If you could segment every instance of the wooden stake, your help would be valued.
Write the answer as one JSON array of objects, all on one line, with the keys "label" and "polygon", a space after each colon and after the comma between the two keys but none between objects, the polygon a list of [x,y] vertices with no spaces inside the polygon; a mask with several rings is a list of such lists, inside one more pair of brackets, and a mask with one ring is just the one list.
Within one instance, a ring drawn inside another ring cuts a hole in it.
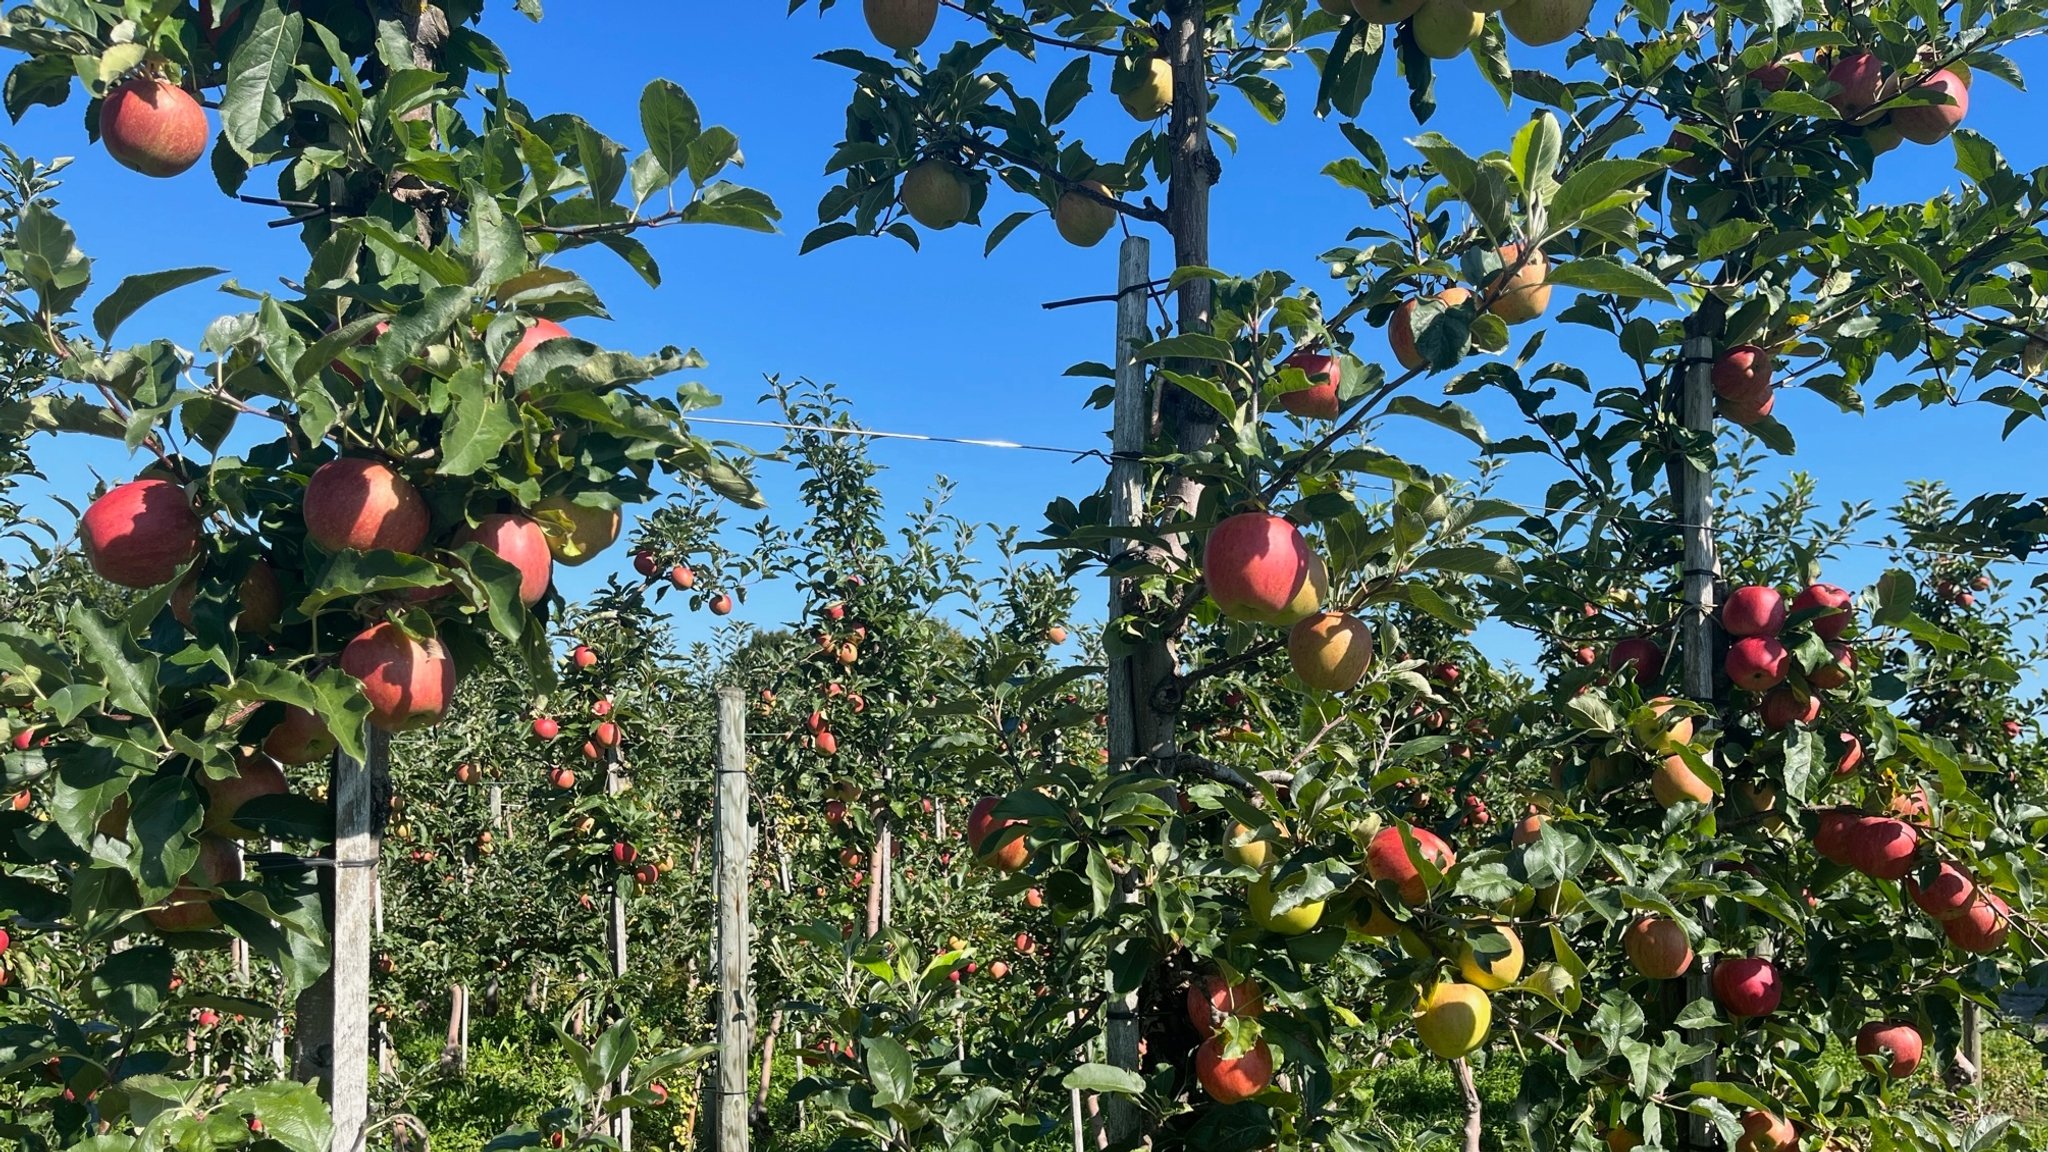
[{"label": "wooden stake", "polygon": [[[1676,464],[1676,496],[1682,536],[1684,614],[1681,624],[1682,684],[1685,695],[1719,713],[1716,676],[1718,629],[1715,615],[1719,566],[1713,531],[1713,476],[1683,459]],[[1723,311],[1717,298],[1712,297],[1686,321],[1682,368],[1681,421],[1686,430],[1710,437],[1714,436],[1714,393],[1711,373]],[[1718,1147],[1718,1136],[1703,1114],[1687,1114],[1686,1137],[1691,1148]],[[1710,961],[1704,955],[1687,976],[1686,996],[1689,1001],[1709,996]],[[1718,1051],[1710,1051],[1694,1066],[1693,1079],[1704,1082],[1718,1079]],[[1713,917],[1712,902],[1707,901],[1704,915]]]},{"label": "wooden stake", "polygon": [[[1132,353],[1148,339],[1146,286],[1150,279],[1149,241],[1138,236],[1123,240],[1119,257],[1112,442],[1114,455],[1108,488],[1110,521],[1113,527],[1141,526],[1146,508],[1145,449],[1151,420],[1145,369]],[[1163,646],[1148,646],[1113,657],[1108,668],[1108,730],[1112,764],[1120,770],[1152,754],[1158,717],[1150,699],[1152,688],[1171,672],[1171,653]],[[1111,1003],[1106,1030],[1109,1064],[1135,1071],[1139,1064],[1139,1032],[1136,1019],[1137,996],[1134,990]],[[1135,1131],[1139,1114],[1126,1103],[1105,1100],[1102,1140],[1116,1140]],[[1131,610],[1137,582],[1112,576],[1110,603],[1111,619]],[[1133,539],[1114,540],[1112,552],[1119,555],[1138,546]],[[1134,886],[1125,886],[1125,898],[1135,898]]]},{"label": "wooden stake", "polygon": [[338,754],[332,767],[330,787],[336,830],[330,874],[321,878],[331,943],[329,971],[301,994],[297,1007],[298,1049],[293,1064],[296,1079],[318,1082],[333,1114],[332,1152],[364,1152],[367,1138],[370,1049],[370,965],[373,930],[373,899],[382,828],[376,808],[389,800],[388,733],[367,727],[368,759],[362,763]]},{"label": "wooden stake", "polygon": [[717,1152],[746,1152],[749,1146],[747,1072],[752,1030],[748,888],[750,841],[748,825],[749,785],[745,744],[745,700],[741,689],[728,686],[718,690],[718,760],[716,768],[716,874],[718,971],[719,987],[716,1002],[716,1024],[719,1047],[715,1131]]},{"label": "wooden stake", "polygon": [[[612,880],[609,912],[608,943],[612,975],[615,980],[623,980],[628,969],[628,935],[627,904],[622,878]],[[612,748],[607,754],[605,788],[607,796],[615,796],[626,790],[627,780],[617,750]],[[632,1152],[632,1115],[630,1109],[621,1109],[611,1120],[612,1132],[624,1152]],[[628,1073],[622,1073],[616,1088],[621,1094],[629,1089]]]}]

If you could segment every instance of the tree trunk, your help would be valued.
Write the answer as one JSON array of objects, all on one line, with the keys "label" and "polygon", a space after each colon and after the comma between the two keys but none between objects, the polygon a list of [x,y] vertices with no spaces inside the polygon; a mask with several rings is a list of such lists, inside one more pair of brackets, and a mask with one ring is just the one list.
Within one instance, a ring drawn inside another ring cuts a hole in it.
[{"label": "tree trunk", "polygon": [[1483,1129],[1483,1109],[1475,1077],[1467,1059],[1454,1060],[1454,1069],[1461,1092],[1465,1111],[1464,1137],[1463,1152],[1480,1152]]}]

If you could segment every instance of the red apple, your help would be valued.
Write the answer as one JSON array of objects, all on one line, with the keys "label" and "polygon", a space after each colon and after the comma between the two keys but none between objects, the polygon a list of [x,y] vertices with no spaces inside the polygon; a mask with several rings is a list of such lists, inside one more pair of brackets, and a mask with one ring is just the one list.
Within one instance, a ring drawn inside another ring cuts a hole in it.
[{"label": "red apple", "polygon": [[1652,915],[1637,918],[1623,934],[1624,951],[1632,965],[1645,976],[1660,980],[1674,979],[1689,970],[1693,960],[1693,951],[1682,925],[1665,917]]},{"label": "red apple", "polygon": [[1884,71],[1883,62],[1873,53],[1862,50],[1843,57],[1827,72],[1827,81],[1840,89],[1827,99],[1847,118],[1854,120],[1878,102]]},{"label": "red apple", "polygon": [[536,737],[543,741],[551,741],[559,735],[559,723],[553,718],[549,716],[535,717],[531,724],[531,730]]},{"label": "red apple", "polygon": [[1233,985],[1220,975],[1212,974],[1196,980],[1187,990],[1186,1003],[1190,1020],[1200,1034],[1206,1037],[1215,1035],[1220,1021],[1227,1017],[1257,1018],[1263,1014],[1263,994],[1259,986],[1248,979]]},{"label": "red apple", "polygon": [[1801,591],[1793,600],[1791,609],[1794,614],[1822,609],[1820,614],[1811,617],[1810,622],[1814,632],[1828,642],[1837,641],[1853,619],[1850,594],[1845,590],[1832,584],[1814,584]]},{"label": "red apple", "polygon": [[1851,821],[1844,833],[1843,853],[1850,867],[1875,878],[1891,881],[1901,880],[1912,870],[1918,850],[1918,833],[1912,824],[1895,818],[1864,816]]},{"label": "red apple", "polygon": [[190,93],[164,79],[137,75],[114,87],[103,99],[99,114],[99,135],[110,156],[125,167],[152,177],[164,178],[176,176],[190,169],[204,155],[210,132],[204,109]]},{"label": "red apple", "polygon": [[[1427,367],[1428,361],[1417,345],[1413,318],[1420,305],[1419,299],[1409,299],[1400,304],[1390,317],[1387,330],[1390,348],[1401,367],[1409,371]],[[1448,309],[1458,308],[1470,298],[1470,291],[1461,287],[1452,287],[1435,295],[1434,299]]]},{"label": "red apple", "polygon": [[817,733],[815,740],[817,749],[821,754],[829,756],[836,755],[838,744],[835,734],[828,730]]},{"label": "red apple", "polygon": [[1265,1041],[1260,1040],[1241,1056],[1225,1056],[1225,1036],[1212,1036],[1196,1050],[1196,1078],[1212,1098],[1223,1104],[1232,1104],[1254,1097],[1270,1083],[1274,1068],[1272,1054]]},{"label": "red apple", "polygon": [[1857,1032],[1855,1046],[1859,1057],[1878,1057],[1885,1065],[1889,1078],[1898,1079],[1909,1076],[1918,1068],[1924,1048],[1924,1037],[1912,1024],[1900,1021],[1870,1021]]},{"label": "red apple", "polygon": [[1724,667],[1731,681],[1737,686],[1753,692],[1762,693],[1780,684],[1789,672],[1790,658],[1785,646],[1775,638],[1760,636],[1748,636],[1737,640],[1730,648],[1724,661]]},{"label": "red apple", "polygon": [[318,467],[306,485],[302,510],[309,538],[326,551],[385,549],[405,554],[419,551],[431,526],[428,509],[418,490],[388,465],[357,458],[338,458]]},{"label": "red apple", "polygon": [[994,796],[985,796],[976,802],[970,813],[967,829],[967,837],[970,849],[980,862],[1003,872],[1013,872],[1023,868],[1029,859],[1030,851],[1026,837],[1019,835],[984,853],[984,844],[995,840],[1008,828],[1023,825],[1023,821],[1015,819],[998,819],[992,813],[1001,798]]},{"label": "red apple", "polygon": [[452,701],[457,676],[453,661],[437,638],[414,639],[395,624],[386,621],[370,627],[349,642],[340,656],[341,669],[362,682],[363,692],[371,707],[370,724],[388,731],[409,731],[438,723]]},{"label": "red apple", "polygon": [[1934,877],[1923,886],[1910,876],[1904,883],[1909,897],[1918,908],[1935,920],[1946,921],[1963,916],[1976,901],[1977,885],[1968,873],[1951,863],[1941,862],[1936,866]]},{"label": "red apple", "polygon": [[1839,642],[1831,642],[1827,646],[1833,662],[1816,667],[1808,676],[1808,680],[1813,686],[1826,690],[1842,687],[1849,682],[1855,667],[1854,650],[1847,645]]},{"label": "red apple", "polygon": [[1765,636],[1774,637],[1782,630],[1786,616],[1785,598],[1774,586],[1750,585],[1734,590],[1722,608],[1722,625],[1728,633],[1737,637]]},{"label": "red apple", "polygon": [[1836,740],[1841,746],[1841,752],[1835,768],[1835,776],[1845,776],[1853,774],[1862,764],[1864,757],[1864,752],[1859,738],[1854,733],[1842,732],[1837,735]]},{"label": "red apple", "polygon": [[1634,680],[1639,687],[1644,687],[1656,681],[1662,674],[1665,658],[1664,650],[1650,638],[1640,636],[1622,640],[1615,644],[1608,657],[1608,667],[1616,672],[1632,665]]},{"label": "red apple", "polygon": [[204,829],[206,834],[241,840],[251,839],[256,833],[235,823],[235,817],[245,802],[260,796],[286,794],[289,790],[288,781],[276,762],[261,754],[249,755],[238,753],[235,758],[236,774],[225,779],[202,778],[200,783],[207,796]]},{"label": "red apple", "polygon": [[618,746],[620,738],[620,732],[616,723],[605,721],[596,726],[593,733],[595,741],[599,746],[609,748]]},{"label": "red apple", "polygon": [[[282,617],[283,605],[282,593],[275,571],[266,560],[260,558],[253,561],[237,586],[233,628],[239,634],[262,636],[275,629]],[[193,627],[192,607],[197,594],[197,576],[192,574],[174,589],[169,604],[173,617],[188,629]]]},{"label": "red apple", "polygon": [[1333,421],[1340,413],[1339,390],[1342,364],[1336,356],[1320,351],[1298,350],[1282,361],[1282,367],[1300,369],[1313,382],[1311,387],[1286,393],[1276,399],[1282,409],[1293,415]]},{"label": "red apple", "polygon": [[1766,1111],[1751,1109],[1742,1116],[1740,1123],[1745,1134],[1735,1142],[1735,1152],[1795,1152],[1797,1145],[1797,1130],[1788,1120]]},{"label": "red apple", "polygon": [[577,668],[586,669],[594,666],[598,661],[597,654],[587,646],[579,645],[572,651],[572,661]]},{"label": "red apple", "polygon": [[146,918],[159,932],[170,933],[206,930],[220,926],[220,921],[209,904],[222,885],[243,879],[242,855],[234,842],[223,838],[203,836],[198,840],[199,854],[194,865],[171,894],[157,906],[146,911]]},{"label": "red apple", "polygon": [[1760,718],[1765,728],[1772,731],[1781,731],[1795,724],[1810,724],[1818,718],[1821,708],[1821,699],[1789,684],[1782,684],[1766,693],[1761,703]]},{"label": "red apple", "polygon": [[613,843],[611,854],[614,863],[622,867],[628,867],[636,863],[638,859],[638,852],[636,847],[629,843],[622,841]]},{"label": "red apple", "polygon": [[[1394,883],[1403,903],[1412,907],[1426,903],[1429,888],[1420,870],[1410,857],[1399,826],[1381,828],[1368,845],[1365,862],[1368,875],[1376,883],[1383,881]],[[1426,828],[1409,827],[1418,857],[1429,861],[1439,873],[1447,872],[1455,862],[1455,854],[1443,840]]]},{"label": "red apple", "polygon": [[263,752],[284,764],[297,765],[313,763],[328,759],[336,749],[337,743],[322,719],[312,712],[296,705],[285,705],[282,717],[265,737],[262,747]]},{"label": "red apple", "polygon": [[1771,394],[1773,361],[1769,353],[1755,345],[1745,344],[1727,350],[1716,360],[1712,370],[1713,388],[1718,397],[1746,408],[1759,408]]},{"label": "red apple", "polygon": [[1711,981],[1715,998],[1731,1015],[1742,1018],[1753,1018],[1769,1015],[1777,1009],[1782,999],[1782,987],[1777,970],[1770,960],[1752,957],[1739,957],[1721,961],[1713,968]]},{"label": "red apple", "polygon": [[538,522],[522,514],[499,513],[483,516],[474,528],[467,529],[457,535],[456,544],[476,542],[517,569],[520,575],[518,595],[522,604],[531,607],[544,598],[552,578],[552,557],[544,530]]},{"label": "red apple", "polygon": [[1943,932],[1951,942],[1964,951],[1980,954],[1997,951],[2005,945],[2009,929],[2009,908],[2002,898],[1979,887],[1977,899],[1970,904],[1961,916],[1942,921]]},{"label": "red apple", "polygon": [[1847,866],[1850,859],[1847,848],[1848,832],[1853,821],[1862,817],[1855,809],[1838,808],[1825,810],[1818,814],[1813,844],[1817,854],[1834,863]]},{"label": "red apple", "polygon": [[183,487],[163,479],[142,479],[115,487],[93,502],[81,518],[80,533],[84,554],[95,573],[114,584],[132,588],[150,588],[166,583],[200,552],[202,525]]},{"label": "red apple", "polygon": [[1319,608],[1325,581],[1320,560],[1311,552],[1298,529],[1286,519],[1265,513],[1249,512],[1227,517],[1210,532],[1203,551],[1202,573],[1210,595],[1226,617],[1281,626],[1290,626]]},{"label": "red apple", "polygon": [[1969,89],[1959,77],[1945,68],[1924,76],[1911,91],[1929,93],[1945,97],[1947,102],[1934,104],[1895,105],[1890,115],[1892,125],[1905,138],[1921,145],[1932,145],[1948,137],[1966,116],[1969,106]]},{"label": "red apple", "polygon": [[[728,594],[720,593],[710,600],[708,606],[710,611],[715,615],[723,616],[728,614],[733,610],[734,602]],[[842,664],[851,662],[842,659]]]},{"label": "red apple", "polygon": [[544,318],[537,320],[523,332],[520,338],[506,354],[500,365],[500,372],[507,376],[512,376],[527,354],[546,342],[571,336],[568,330],[556,322]]},{"label": "red apple", "polygon": [[679,590],[688,590],[694,587],[695,579],[694,572],[688,565],[675,565],[670,571],[669,578],[672,586]]},{"label": "red apple", "polygon": [[659,565],[657,558],[649,551],[641,551],[636,553],[633,559],[633,565],[636,572],[645,577],[652,577],[656,575]]}]

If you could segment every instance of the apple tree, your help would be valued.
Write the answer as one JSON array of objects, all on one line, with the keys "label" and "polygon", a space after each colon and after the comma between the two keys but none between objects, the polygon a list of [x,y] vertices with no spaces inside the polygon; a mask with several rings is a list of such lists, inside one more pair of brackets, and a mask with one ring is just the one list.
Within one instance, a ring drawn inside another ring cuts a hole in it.
[{"label": "apple tree", "polygon": [[[988,249],[1048,213],[1061,237],[1087,247],[1119,223],[1170,242],[1172,317],[1118,353],[1128,408],[1153,414],[1102,496],[1050,508],[1047,542],[1108,573],[1117,597],[1108,632],[1112,766],[1047,765],[989,813],[1007,868],[1029,870],[1071,917],[1094,973],[1070,994],[1101,1008],[1052,1060],[1095,1094],[1108,1146],[1361,1146],[1348,1094],[1376,1053],[1415,1044],[1460,1066],[1512,1045],[1526,1063],[1524,1132],[1539,1147],[1719,1140],[1788,1149],[1799,1133],[1941,1147],[1941,1098],[1899,1099],[1924,1043],[1947,1043],[1962,1009],[2041,950],[2027,907],[2041,866],[2034,808],[1997,805],[1889,707],[1891,683],[1869,678],[1886,646],[1944,631],[1912,610],[1910,579],[1851,592],[1826,581],[1824,532],[1795,560],[1716,519],[1716,491],[1741,429],[1780,455],[1795,453],[1795,394],[1842,408],[1972,401],[2007,407],[2015,430],[2037,414],[2041,188],[1965,122],[1970,103],[2019,78],[2008,49],[2043,29],[2039,4],[1716,7],[1519,0],[1496,15],[1439,0],[1098,5],[866,3],[867,39],[824,57],[854,74],[845,135],[809,246],[989,222]],[[1543,771],[1537,817],[1505,838],[1413,823],[1368,786],[1394,768],[1443,788],[1462,770],[1431,743],[1367,738],[1442,696],[1387,623],[1406,610],[1461,630],[1486,614],[1543,639],[1580,639],[1530,694],[1501,755],[1522,779]],[[1303,105],[1342,123],[1328,175],[1359,196],[1360,223],[1321,260],[1336,283],[1315,293],[1281,272],[1213,268],[1211,186],[1230,179],[1227,88],[1268,121],[1284,114]],[[1296,679],[1251,690],[1308,695],[1301,727],[1210,751],[1185,738],[1184,702],[1236,653],[1277,648],[1281,628]],[[1433,57],[1469,53],[1508,111],[1500,122],[1394,136],[1365,102],[1391,55],[1417,122],[1435,114]],[[1400,431],[1418,419],[1460,433],[1544,491],[1540,508],[1474,495],[1400,457]],[[1962,187],[1924,202],[1882,203],[1871,175],[1908,157],[1952,159]],[[1101,83],[1136,123],[1101,146],[1079,138]],[[1809,1071],[1838,1036],[1874,1055],[1854,1078]],[[1026,1123],[982,1126],[998,1148],[1057,1122],[1048,1100]],[[1491,433],[1459,399],[1480,393],[1527,426]],[[1565,326],[1597,357],[1544,358],[1545,335]],[[1252,833],[1195,832],[1218,809]],[[1844,730],[1858,738],[1864,767],[1842,771]],[[1467,578],[1469,606],[1439,591]]]},{"label": "apple tree", "polygon": [[[602,318],[605,305],[571,265],[580,249],[606,249],[656,286],[661,268],[641,236],[664,224],[708,223],[771,231],[778,214],[766,196],[720,178],[739,150],[672,82],[655,81],[642,97],[637,155],[575,113],[536,114],[485,83],[508,67],[472,3],[385,8],[262,0],[129,6],[59,1],[18,5],[0,16],[0,43],[17,54],[5,91],[14,117],[82,95],[83,143],[104,146],[147,200],[150,180],[204,181],[297,231],[309,263],[284,294],[226,288],[240,309],[181,339],[117,340],[141,306],[166,292],[219,279],[220,268],[170,269],[99,284],[70,224],[37,198],[22,199],[8,242],[8,358],[48,369],[29,395],[9,399],[10,428],[107,439],[143,457],[133,478],[96,495],[81,517],[81,554],[119,597],[81,597],[0,640],[11,740],[6,775],[31,798],[5,837],[7,917],[15,935],[62,934],[71,953],[95,964],[74,997],[50,998],[41,1030],[11,1039],[9,1074],[30,1084],[52,1067],[63,1093],[21,1139],[206,1140],[223,1147],[267,1136],[301,1150],[326,1145],[325,1116],[303,1086],[252,1084],[245,1107],[221,1107],[173,1042],[196,988],[170,986],[177,955],[239,939],[317,1009],[335,945],[348,965],[369,963],[364,940],[333,941],[336,808],[313,801],[314,781],[333,757],[334,796],[370,770],[373,839],[390,814],[381,750],[391,734],[433,726],[452,704],[462,672],[509,652],[544,692],[551,681],[552,565],[601,552],[618,532],[618,506],[647,499],[661,477],[686,477],[743,504],[758,500],[743,471],[690,431],[687,415],[715,398],[670,379],[699,362],[683,348],[615,352],[569,332],[561,322]],[[357,1070],[330,1069],[318,1010],[298,1018],[296,1078],[345,1083]],[[280,839],[288,851],[243,852],[244,841]],[[275,194],[252,188],[267,169]]]}]

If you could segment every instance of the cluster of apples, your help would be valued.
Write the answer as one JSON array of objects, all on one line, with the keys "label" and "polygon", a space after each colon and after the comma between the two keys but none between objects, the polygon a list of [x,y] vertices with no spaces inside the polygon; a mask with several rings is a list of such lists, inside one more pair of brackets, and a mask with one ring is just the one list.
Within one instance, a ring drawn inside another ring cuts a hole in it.
[{"label": "cluster of apples", "polygon": [[1795,663],[1781,636],[1789,621],[1786,600],[1778,588],[1761,585],[1745,586],[1732,591],[1721,611],[1723,629],[1734,639],[1724,659],[1724,669],[1733,685],[1760,696],[1759,717],[1766,730],[1777,731],[1816,720],[1822,707],[1820,697],[1806,689],[1833,690],[1847,685],[1855,670],[1854,650],[1840,638],[1854,620],[1849,592],[1832,584],[1818,583],[1807,586],[1791,601],[1790,613],[1801,616],[1826,645],[1832,661],[1805,673],[1803,686],[1790,680]]},{"label": "cluster of apples", "polygon": [[1947,940],[1963,951],[1981,955],[2004,948],[2009,934],[2010,906],[1958,864],[1933,858],[1923,845],[1918,826],[1930,817],[1924,790],[1897,796],[1888,815],[1871,815],[1848,807],[1821,811],[1813,841],[1817,855],[1870,877],[1903,885],[1910,902],[1939,924]]},{"label": "cluster of apples", "polygon": [[[1948,137],[1962,122],[1969,109],[1969,85],[1967,69],[1939,68],[1915,74],[1889,70],[1874,52],[1855,49],[1831,63],[1825,78],[1833,91],[1826,99],[1852,124],[1860,128],[1863,139],[1878,153],[1888,152],[1904,140],[1923,145],[1935,145]],[[1781,62],[1759,70],[1757,76],[1771,90],[1788,86],[1793,75]],[[1914,93],[1916,102],[1899,103],[1900,95]],[[1917,102],[1922,96],[1931,102]]]},{"label": "cluster of apples", "polygon": [[1433,59],[1452,59],[1464,53],[1483,31],[1487,12],[1500,11],[1507,32],[1525,45],[1540,46],[1557,43],[1587,27],[1593,0],[1319,0],[1320,7],[1333,15],[1385,25],[1406,24],[1415,46]]},{"label": "cluster of apples", "polygon": [[[654,552],[644,549],[634,553],[633,564],[635,571],[649,582],[650,587],[657,579],[665,578],[671,587],[680,592],[689,592],[696,588],[697,578],[694,570],[687,562],[681,561],[666,565]],[[722,591],[701,599],[704,606],[715,615],[722,616],[730,614],[735,606],[732,596]]]},{"label": "cluster of apples", "polygon": [[1976,602],[1975,592],[1988,591],[1992,585],[1990,575],[1981,572],[1969,577],[1945,577],[1938,579],[1935,585],[1935,595],[1941,600],[1965,610],[1973,608]]},{"label": "cluster of apples", "polygon": [[1288,650],[1291,667],[1306,686],[1319,691],[1344,692],[1357,685],[1371,664],[1374,646],[1373,632],[1364,622],[1346,612],[1321,608],[1328,593],[1328,574],[1322,560],[1307,544],[1299,529],[1283,517],[1261,512],[1242,512],[1226,518],[1210,532],[1203,549],[1201,572],[1209,595],[1226,618],[1288,629]]}]

